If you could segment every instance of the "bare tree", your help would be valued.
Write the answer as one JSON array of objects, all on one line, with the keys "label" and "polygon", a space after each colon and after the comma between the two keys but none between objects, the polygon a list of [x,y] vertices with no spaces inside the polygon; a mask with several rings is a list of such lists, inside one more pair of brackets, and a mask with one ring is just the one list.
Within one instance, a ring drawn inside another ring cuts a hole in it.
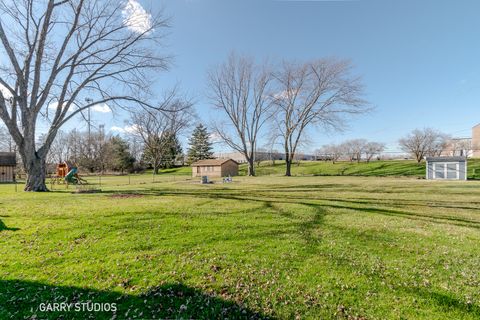
[{"label": "bare tree", "polygon": [[367,111],[366,101],[361,98],[363,89],[359,79],[350,75],[351,64],[346,61],[331,59],[323,59],[302,64],[292,63],[283,63],[281,70],[275,73],[279,91],[275,94],[276,114],[276,124],[281,134],[284,146],[286,165],[286,176],[291,176],[291,165],[298,147],[301,142],[305,137],[309,128],[313,126],[322,126],[335,129],[341,128],[347,114],[358,114]]},{"label": "bare tree", "polygon": [[164,159],[165,143],[168,143],[168,137],[176,137],[191,124],[194,117],[193,104],[191,101],[177,97],[175,92],[171,92],[166,98],[161,107],[155,110],[144,109],[132,112],[131,119],[132,135],[142,140],[144,148],[144,153],[151,162],[155,174],[157,174],[161,164]]},{"label": "bare tree", "polygon": [[[63,131],[59,130],[55,138],[50,147],[47,157],[46,162],[51,164],[52,163],[58,164],[68,160],[69,156],[69,147],[68,143],[69,139],[69,135]],[[46,137],[42,136],[43,141]]]},{"label": "bare tree", "polygon": [[341,145],[341,149],[343,150],[343,154],[347,157],[350,162],[356,161],[360,163],[362,155],[364,152],[365,146],[367,142],[365,139],[353,139],[351,140],[344,141]]},{"label": "bare tree", "polygon": [[446,136],[440,132],[436,130],[429,128],[423,129],[415,129],[405,137],[399,140],[399,144],[402,150],[411,154],[415,159],[419,164],[425,156],[433,156],[440,155],[444,149],[446,145]]},{"label": "bare tree", "polygon": [[450,151],[452,156],[463,156],[467,157],[471,155],[471,152],[473,148],[472,145],[472,140],[469,138],[454,138],[448,140],[447,146],[446,148]]},{"label": "bare tree", "polygon": [[268,91],[271,80],[271,74],[265,66],[256,66],[251,58],[239,57],[232,53],[226,62],[208,73],[210,97],[215,108],[224,112],[228,119],[227,123],[214,122],[212,126],[215,133],[222,139],[224,143],[244,156],[248,164],[248,176],[255,176],[255,156],[259,134],[269,115],[271,104]]},{"label": "bare tree", "polygon": [[322,148],[316,151],[317,160],[331,161],[335,164],[344,154],[344,150],[342,146],[337,144],[330,144],[322,146]]},{"label": "bare tree", "polygon": [[365,157],[367,162],[370,162],[372,158],[376,155],[380,155],[385,149],[385,144],[377,142],[367,142],[364,146],[364,151]]},{"label": "bare tree", "polygon": [[16,152],[17,150],[15,143],[13,139],[6,128],[2,127],[0,127],[0,151]]},{"label": "bare tree", "polygon": [[428,151],[426,155],[431,157],[440,156],[443,152],[447,148],[450,137],[447,135],[438,131],[433,131],[428,134],[428,137],[430,146]]},{"label": "bare tree", "polygon": [[356,160],[358,164],[360,162],[365,151],[366,145],[368,143],[366,139],[354,139],[347,142],[351,145],[351,150],[353,153],[353,160]]},{"label": "bare tree", "polygon": [[[161,39],[160,31],[168,25],[161,15],[153,16],[144,10],[135,10],[128,2],[109,0],[5,0],[0,5],[0,39],[6,58],[6,64],[0,67],[0,84],[6,90],[0,91],[0,118],[5,124],[18,147],[27,174],[26,191],[48,191],[45,182],[45,164],[47,154],[60,128],[68,121],[81,112],[99,104],[107,103],[111,106],[119,106],[121,101],[123,107],[134,104],[153,107],[143,99],[151,80],[148,76],[148,71],[166,69],[168,58],[158,55],[159,50],[155,46]],[[35,141],[38,122],[42,119],[50,123],[43,144],[36,148]],[[87,103],[81,103],[86,97],[90,98]],[[8,29],[3,27],[8,21]]]}]

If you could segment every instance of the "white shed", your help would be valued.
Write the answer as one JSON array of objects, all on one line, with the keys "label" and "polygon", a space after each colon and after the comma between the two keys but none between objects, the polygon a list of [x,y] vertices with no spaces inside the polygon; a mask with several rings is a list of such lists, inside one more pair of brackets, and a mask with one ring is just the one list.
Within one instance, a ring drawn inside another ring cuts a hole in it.
[{"label": "white shed", "polygon": [[467,157],[426,157],[426,179],[433,180],[467,180]]}]

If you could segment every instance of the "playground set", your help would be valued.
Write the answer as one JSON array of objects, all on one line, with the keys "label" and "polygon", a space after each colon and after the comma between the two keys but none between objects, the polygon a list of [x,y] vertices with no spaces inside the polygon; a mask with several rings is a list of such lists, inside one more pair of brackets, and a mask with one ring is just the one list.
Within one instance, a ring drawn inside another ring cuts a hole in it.
[{"label": "playground set", "polygon": [[55,184],[64,184],[68,187],[69,184],[78,185],[82,185],[87,184],[87,181],[80,177],[78,168],[75,164],[65,161],[65,162],[57,164],[56,170],[56,174],[52,178],[52,182],[51,180],[52,185]]}]

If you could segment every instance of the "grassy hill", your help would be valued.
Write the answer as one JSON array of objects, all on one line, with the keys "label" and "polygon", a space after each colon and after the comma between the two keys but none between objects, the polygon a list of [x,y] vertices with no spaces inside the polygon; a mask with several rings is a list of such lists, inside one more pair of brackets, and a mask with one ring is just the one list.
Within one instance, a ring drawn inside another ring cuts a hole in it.
[{"label": "grassy hill", "polygon": [[[425,177],[425,162],[419,164],[411,160],[386,160],[384,161],[373,161],[369,163],[363,162],[359,163],[343,161],[335,163],[322,161],[303,161],[299,164],[295,164],[292,168],[292,175],[297,176],[377,176],[381,177],[396,176],[416,177],[421,178]],[[276,161],[274,166],[269,160],[261,163],[256,170],[257,176],[278,175],[284,175],[285,169],[285,161]],[[469,159],[468,164],[467,175],[469,179],[480,179],[480,159]],[[187,166],[161,170],[160,175],[187,176],[191,176],[191,167]],[[240,164],[240,175],[247,175],[247,164]]]},{"label": "grassy hill", "polygon": [[[421,178],[425,176],[425,162],[419,164],[415,161],[407,160],[389,160],[387,161],[374,161],[369,163],[363,162],[359,163],[353,162],[338,162],[334,164],[332,162],[316,161],[304,161],[294,165],[292,169],[292,174],[299,176],[307,175],[328,176],[408,176]],[[269,162],[263,162],[257,169],[257,175],[261,176],[266,175],[283,175],[285,170],[285,161],[276,161],[274,166]],[[470,159],[468,163],[468,170],[467,174],[469,179],[476,178],[480,178],[480,159]],[[246,175],[247,169],[247,165],[241,164],[240,171],[240,175]]]}]

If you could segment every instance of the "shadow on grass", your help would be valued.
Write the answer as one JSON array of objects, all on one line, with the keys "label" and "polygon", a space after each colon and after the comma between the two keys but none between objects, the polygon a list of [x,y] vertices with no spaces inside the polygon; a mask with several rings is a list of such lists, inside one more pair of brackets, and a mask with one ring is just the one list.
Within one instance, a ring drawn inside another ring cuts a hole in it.
[{"label": "shadow on grass", "polygon": [[413,220],[425,221],[426,222],[431,222],[439,224],[446,224],[458,226],[471,228],[480,229],[480,222],[475,221],[461,218],[453,217],[438,216],[425,214],[419,214],[411,212],[399,210],[395,210],[382,208],[368,207],[355,207],[338,205],[330,204],[326,204],[323,206],[327,207],[352,210],[370,213],[373,213],[390,216],[395,216]]},{"label": "shadow on grass", "polygon": [[10,228],[5,225],[1,219],[0,220],[0,232],[3,231],[16,231],[20,229],[18,228]]},{"label": "shadow on grass", "polygon": [[442,309],[447,312],[450,311],[463,313],[464,314],[473,315],[480,319],[480,307],[475,304],[469,304],[465,302],[451,296],[447,294],[428,290],[419,288],[405,288],[404,291],[415,294],[425,300],[430,301]]},{"label": "shadow on grass", "polygon": [[[375,207],[369,205],[376,205],[376,202],[372,202],[354,203],[352,200],[352,204],[363,205],[368,206],[355,206],[327,203],[318,204],[310,202],[305,202],[305,199],[293,196],[279,196],[264,194],[257,194],[257,197],[246,197],[234,190],[212,190],[207,193],[203,190],[196,191],[192,190],[185,191],[181,190],[155,190],[137,190],[124,193],[132,193],[156,196],[174,196],[176,195],[189,196],[200,198],[220,199],[242,201],[250,201],[263,203],[267,207],[272,208],[275,203],[287,203],[303,205],[314,207],[318,210],[322,210],[322,214],[325,214],[327,208],[340,209],[345,209],[363,212],[402,217],[407,219],[418,220],[442,224],[448,224],[465,227],[480,229],[480,222],[475,221],[458,217],[435,215],[422,214],[408,211]],[[313,200],[333,202],[350,202],[349,200],[335,199],[320,199]],[[118,193],[113,191],[105,191],[104,194],[113,194]],[[266,198],[259,198],[264,196]]]},{"label": "shadow on grass", "polygon": [[[45,319],[113,319],[150,319],[157,318],[180,319],[272,319],[272,318],[246,308],[242,305],[200,291],[182,284],[168,284],[156,287],[141,295],[131,295],[105,291],[92,290],[75,287],[54,286],[36,282],[13,280],[0,280],[0,319],[36,318]],[[69,312],[66,304],[62,311],[44,310],[48,303],[52,308],[54,303],[62,303],[71,304]],[[112,306],[107,304],[116,303],[116,311],[112,311]],[[102,303],[104,309],[100,309]]]}]

